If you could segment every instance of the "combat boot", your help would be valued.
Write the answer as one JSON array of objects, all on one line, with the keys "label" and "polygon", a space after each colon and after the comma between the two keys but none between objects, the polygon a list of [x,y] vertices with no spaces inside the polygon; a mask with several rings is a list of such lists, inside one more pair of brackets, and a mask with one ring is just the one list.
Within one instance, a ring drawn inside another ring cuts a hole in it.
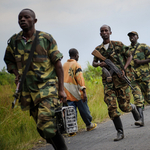
[{"label": "combat boot", "polygon": [[62,135],[57,131],[55,136],[51,138],[47,139],[46,138],[47,143],[53,144],[52,145],[55,150],[67,150],[67,145],[66,147],[65,141]]},{"label": "combat boot", "polygon": [[132,110],[133,111],[131,111],[135,120],[137,121],[141,118],[140,117],[139,113],[135,105],[133,104],[131,104]]},{"label": "combat boot", "polygon": [[140,126],[140,127],[144,126],[144,121],[143,108],[139,107],[137,107],[137,109],[140,115],[140,119],[137,121],[135,123],[136,126]]},{"label": "combat boot", "polygon": [[117,131],[117,138],[114,139],[114,141],[119,141],[123,139],[124,137],[124,135],[122,123],[120,117],[115,117],[113,120],[113,122]]}]

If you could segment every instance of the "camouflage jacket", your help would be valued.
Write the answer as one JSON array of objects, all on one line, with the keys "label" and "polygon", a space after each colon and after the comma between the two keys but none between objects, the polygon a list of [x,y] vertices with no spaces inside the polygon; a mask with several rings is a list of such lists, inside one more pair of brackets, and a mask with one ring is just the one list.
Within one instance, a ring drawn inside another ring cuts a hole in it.
[{"label": "camouflage jacket", "polygon": [[[30,107],[31,99],[33,100],[34,104],[35,105],[39,103],[43,98],[48,97],[58,97],[57,84],[57,80],[56,73],[54,67],[55,62],[63,57],[61,53],[57,50],[57,45],[55,41],[52,36],[44,32],[40,32],[38,36],[37,44],[35,49],[31,63],[31,64],[27,73],[25,81],[22,88],[22,92],[20,93],[20,97],[19,101],[22,107],[22,109],[29,109]],[[22,36],[23,32],[21,30],[21,32],[12,36],[8,41],[8,45],[5,53],[4,60],[7,66],[8,73],[12,73],[12,69],[17,69],[21,76],[25,68],[26,64],[35,35],[36,31],[35,31],[33,36],[27,41],[24,40],[26,39]],[[17,50],[15,42],[17,39]]]},{"label": "camouflage jacket", "polygon": [[[142,60],[149,59],[150,59],[150,47],[145,44],[139,44],[136,50],[132,60],[130,64],[136,77],[139,78],[143,79],[143,78],[147,80],[148,79],[150,79],[150,77],[149,70],[150,70],[148,62],[147,64],[137,65],[139,66],[134,65],[134,59]],[[129,49],[130,50],[132,54],[133,53],[138,43],[137,42],[135,46],[131,46],[130,44]]]},{"label": "camouflage jacket", "polygon": [[[102,55],[103,56],[107,59],[110,59],[121,71],[122,69],[120,62],[121,61],[123,66],[125,65],[127,59],[131,54],[127,47],[121,42],[119,41],[111,41],[107,50],[104,47],[103,43],[95,48],[95,49],[99,51]],[[131,70],[131,68],[127,68],[126,70],[126,74],[131,81],[131,78],[134,78],[134,76],[130,74]],[[106,78],[104,74],[104,73],[102,74],[103,82],[105,82]],[[118,80],[120,80],[120,81],[125,83],[126,82],[121,79],[119,77]],[[94,60],[96,61],[100,60],[96,57],[94,57]],[[116,75],[114,72],[113,77],[114,75],[116,80]],[[119,56],[120,61],[118,59]],[[118,56],[116,54],[117,52]],[[102,61],[101,59],[100,61]]]}]

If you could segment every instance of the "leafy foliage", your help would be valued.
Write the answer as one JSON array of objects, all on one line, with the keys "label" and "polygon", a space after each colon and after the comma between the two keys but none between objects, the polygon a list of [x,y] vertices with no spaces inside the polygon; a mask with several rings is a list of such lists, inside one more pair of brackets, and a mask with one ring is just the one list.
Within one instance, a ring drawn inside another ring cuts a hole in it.
[{"label": "leafy foliage", "polygon": [[11,108],[12,102],[14,99],[13,95],[15,90],[16,86],[14,82],[15,80],[15,76],[11,74],[7,73],[5,67],[0,71],[0,117],[0,150],[24,150],[32,147],[32,145],[31,144],[36,141],[40,138],[37,131],[36,130],[36,125],[33,119],[30,117],[29,112],[24,112],[17,106],[12,110]]},{"label": "leafy foliage", "polygon": [[96,67],[96,68],[92,66],[91,66],[89,62],[87,62],[87,68],[83,70],[83,74],[86,81],[90,81],[92,84],[94,82],[98,84],[99,83],[99,79],[100,79],[102,74],[102,70],[101,67]]},{"label": "leafy foliage", "polygon": [[87,62],[87,67],[88,68],[84,69],[83,74],[84,74],[84,78],[87,80],[91,80],[91,78],[101,77],[100,76],[102,75],[102,71],[101,67],[96,67],[96,68],[92,66],[91,66],[89,62]]},{"label": "leafy foliage", "polygon": [[3,68],[0,72],[0,85],[9,85],[14,86],[15,76],[13,74],[9,74],[6,70],[4,66]]}]

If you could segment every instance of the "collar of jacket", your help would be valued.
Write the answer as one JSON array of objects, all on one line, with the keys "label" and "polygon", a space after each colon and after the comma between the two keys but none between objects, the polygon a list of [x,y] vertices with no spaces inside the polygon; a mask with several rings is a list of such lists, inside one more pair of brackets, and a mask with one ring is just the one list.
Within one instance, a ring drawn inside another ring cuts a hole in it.
[{"label": "collar of jacket", "polygon": [[72,61],[76,62],[76,60],[74,59],[68,59],[67,62],[74,62]]},{"label": "collar of jacket", "polygon": [[[113,49],[113,45],[111,41],[110,41],[108,49]],[[100,48],[104,48],[105,50],[104,45],[103,43],[102,43],[99,48],[102,49]]]},{"label": "collar of jacket", "polygon": [[133,47],[130,43],[129,49],[130,48],[134,48],[138,45],[136,44],[141,44],[137,42]]},{"label": "collar of jacket", "polygon": [[[17,36],[16,39],[17,40],[22,40],[23,38],[23,31],[20,31]],[[34,39],[36,34],[36,30],[34,30],[34,33],[30,39],[32,42]]]}]

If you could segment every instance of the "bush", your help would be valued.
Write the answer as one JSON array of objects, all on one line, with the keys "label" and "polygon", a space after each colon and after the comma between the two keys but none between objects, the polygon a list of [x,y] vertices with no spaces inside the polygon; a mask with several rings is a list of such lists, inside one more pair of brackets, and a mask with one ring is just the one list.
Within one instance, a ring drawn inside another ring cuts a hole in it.
[{"label": "bush", "polygon": [[96,67],[96,68],[92,66],[91,66],[89,62],[87,62],[87,68],[83,70],[83,74],[85,79],[88,80],[92,81],[94,78],[98,78],[101,77],[102,73],[102,71],[101,67]]},{"label": "bush", "polygon": [[15,84],[14,82],[15,80],[15,75],[7,73],[5,68],[4,66],[0,73],[0,85],[11,85],[13,88]]}]

